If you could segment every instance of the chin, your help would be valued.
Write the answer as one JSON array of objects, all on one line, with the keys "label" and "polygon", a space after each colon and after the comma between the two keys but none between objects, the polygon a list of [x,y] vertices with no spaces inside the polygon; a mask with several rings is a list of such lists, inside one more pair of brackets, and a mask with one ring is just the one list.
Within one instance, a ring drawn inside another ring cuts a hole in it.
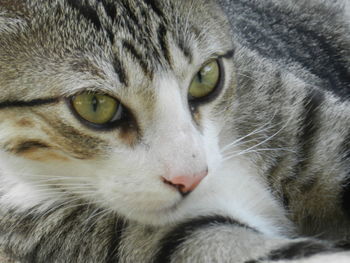
[{"label": "chin", "polygon": [[[164,185],[164,189],[160,189],[159,192],[149,192],[135,191],[137,194],[130,195],[130,193],[125,193],[125,195],[114,192],[114,194],[104,192],[102,197],[98,196],[91,201],[97,205],[102,206],[106,209],[125,217],[126,219],[136,221],[143,224],[154,225],[156,226],[163,225],[181,220],[181,207],[187,197],[183,197],[180,193],[171,189]],[[103,204],[100,200],[104,200]]]},{"label": "chin", "polygon": [[167,207],[163,206],[156,210],[149,210],[141,209],[139,210],[135,209],[131,212],[127,213],[124,211],[118,211],[122,214],[128,219],[144,224],[156,226],[160,226],[177,222],[183,220],[183,213],[181,213],[181,201],[178,201]]}]

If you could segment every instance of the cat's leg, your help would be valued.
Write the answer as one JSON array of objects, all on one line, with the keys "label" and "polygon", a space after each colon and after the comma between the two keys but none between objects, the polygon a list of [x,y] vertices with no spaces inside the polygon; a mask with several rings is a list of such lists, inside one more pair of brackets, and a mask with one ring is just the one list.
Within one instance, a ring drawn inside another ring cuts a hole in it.
[{"label": "cat's leg", "polygon": [[346,248],[327,242],[306,238],[289,239],[279,235],[269,235],[230,217],[215,215],[192,218],[177,224],[160,227],[152,227],[133,222],[125,222],[117,218],[103,217],[91,218],[93,208],[84,207],[67,212],[61,211],[53,212],[33,221],[25,217],[19,218],[14,215],[11,217],[18,220],[0,224],[2,235],[0,242],[6,254],[0,254],[1,263],[64,263],[68,262],[81,263],[176,263],[207,263],[217,262],[222,263],[230,262],[239,263],[272,262],[290,262],[301,263],[324,262],[331,263],[350,262],[350,252],[344,252]]},{"label": "cat's leg", "polygon": [[269,236],[234,220],[226,217],[216,216],[211,216],[189,220],[173,227],[170,231],[162,230],[153,232],[149,229],[135,225],[124,233],[128,233],[128,237],[121,242],[119,249],[120,262],[150,262],[159,263],[174,262],[189,263],[218,262],[223,263],[228,262],[241,263],[276,262],[290,262],[301,263],[324,262],[333,263],[350,262],[350,253],[332,243],[307,238],[290,239],[279,237]]}]

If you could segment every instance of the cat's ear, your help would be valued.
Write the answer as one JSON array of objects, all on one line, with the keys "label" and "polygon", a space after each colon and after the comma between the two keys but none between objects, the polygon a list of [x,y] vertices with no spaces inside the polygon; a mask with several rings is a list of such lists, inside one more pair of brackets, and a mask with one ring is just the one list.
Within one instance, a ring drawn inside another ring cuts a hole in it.
[{"label": "cat's ear", "polygon": [[26,1],[20,0],[0,0],[0,33],[4,32],[8,32],[9,33],[14,31],[25,24],[29,17],[29,13],[28,8],[25,4]]}]

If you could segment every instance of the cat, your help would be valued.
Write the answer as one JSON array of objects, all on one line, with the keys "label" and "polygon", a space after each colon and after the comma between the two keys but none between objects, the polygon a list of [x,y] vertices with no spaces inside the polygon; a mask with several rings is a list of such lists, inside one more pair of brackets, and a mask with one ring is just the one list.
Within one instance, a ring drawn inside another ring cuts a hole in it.
[{"label": "cat", "polygon": [[[347,199],[349,195],[347,177],[349,107],[347,98],[349,83],[349,28],[341,1],[331,4],[315,1],[265,2],[237,0],[220,2],[229,19],[216,1],[194,0],[0,0],[0,170],[1,178],[0,213],[0,241],[4,262],[290,262],[349,261],[350,255],[345,244],[331,241],[347,239],[349,228]],[[329,22],[320,22],[320,14],[329,14]],[[298,236],[320,236],[323,240]]]}]

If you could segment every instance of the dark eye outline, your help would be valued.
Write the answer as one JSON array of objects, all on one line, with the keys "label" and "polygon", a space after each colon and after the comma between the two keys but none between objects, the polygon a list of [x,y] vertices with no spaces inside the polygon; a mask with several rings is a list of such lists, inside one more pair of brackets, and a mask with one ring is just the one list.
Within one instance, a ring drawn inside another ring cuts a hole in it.
[{"label": "dark eye outline", "polygon": [[[221,58],[217,58],[217,59],[210,60],[201,66],[199,70],[196,74],[198,74],[202,69],[204,67],[209,63],[212,61],[216,61],[218,65],[219,69],[219,78],[217,83],[215,87],[208,95],[198,98],[191,96],[188,91],[188,100],[191,105],[196,106],[202,104],[208,103],[214,100],[221,92],[223,88],[225,80],[224,68],[222,59]],[[191,81],[190,85],[191,85],[193,80],[196,75],[194,75]]]},{"label": "dark eye outline", "polygon": [[[97,124],[89,121],[84,118],[78,113],[73,104],[73,101],[75,97],[79,95],[90,91],[84,91],[71,96],[66,98],[66,103],[68,106],[74,117],[78,120],[84,125],[91,129],[96,130],[102,131],[104,130],[106,131],[118,128],[128,123],[131,119],[131,115],[128,109],[117,99],[107,94],[103,93],[96,92],[92,92],[90,93],[95,93],[101,95],[112,97],[113,99],[117,100],[119,104],[117,109],[116,114],[112,119],[113,120],[104,124]],[[115,118],[118,113],[120,114],[120,117],[116,119]]]}]

